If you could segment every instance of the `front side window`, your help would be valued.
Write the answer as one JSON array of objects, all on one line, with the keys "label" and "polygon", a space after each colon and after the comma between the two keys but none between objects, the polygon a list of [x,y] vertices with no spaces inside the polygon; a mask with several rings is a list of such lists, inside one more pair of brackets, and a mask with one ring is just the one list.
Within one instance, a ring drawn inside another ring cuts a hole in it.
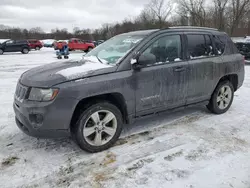
[{"label": "front side window", "polygon": [[154,61],[154,64],[158,64],[174,62],[175,61],[179,61],[182,59],[181,54],[181,40],[180,35],[173,35],[169,36],[165,36],[158,39],[149,46],[142,54],[143,55],[147,56],[147,54],[149,54],[154,55],[156,59],[156,63]]},{"label": "front side window", "polygon": [[7,40],[6,44],[13,44],[15,42],[12,40],[8,41]]},{"label": "front side window", "polygon": [[215,55],[211,39],[209,35],[203,35],[193,34],[191,35],[187,35],[188,43],[188,53],[190,57],[190,59],[204,58]]},{"label": "front side window", "polygon": [[132,48],[136,46],[136,44],[140,42],[145,36],[143,35],[131,35],[127,34],[125,35],[120,35],[116,36],[101,44],[88,53],[84,56],[84,59],[93,59],[92,57],[96,58],[97,59],[102,63],[112,65],[116,65],[119,61],[122,58],[128,53],[132,50]]}]

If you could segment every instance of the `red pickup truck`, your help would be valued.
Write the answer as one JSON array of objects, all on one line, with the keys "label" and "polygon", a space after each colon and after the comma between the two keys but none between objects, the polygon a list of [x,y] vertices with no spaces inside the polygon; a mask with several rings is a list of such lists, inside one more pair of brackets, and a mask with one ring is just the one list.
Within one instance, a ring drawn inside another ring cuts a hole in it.
[{"label": "red pickup truck", "polygon": [[92,50],[95,46],[93,43],[89,43],[84,41],[80,39],[75,38],[71,38],[68,42],[68,46],[70,51],[77,50],[81,50],[87,52]]}]

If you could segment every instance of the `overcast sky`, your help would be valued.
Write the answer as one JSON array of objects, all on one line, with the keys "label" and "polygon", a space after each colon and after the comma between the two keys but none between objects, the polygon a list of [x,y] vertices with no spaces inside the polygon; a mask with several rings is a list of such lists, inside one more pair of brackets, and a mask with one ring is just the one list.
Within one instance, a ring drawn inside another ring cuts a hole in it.
[{"label": "overcast sky", "polygon": [[66,28],[71,32],[74,27],[87,28],[96,28],[100,27],[104,23],[112,23],[123,20],[124,18],[131,17],[138,15],[148,0],[0,0],[0,24],[11,26],[15,26],[23,28],[41,27],[44,31],[49,32],[53,28]]}]

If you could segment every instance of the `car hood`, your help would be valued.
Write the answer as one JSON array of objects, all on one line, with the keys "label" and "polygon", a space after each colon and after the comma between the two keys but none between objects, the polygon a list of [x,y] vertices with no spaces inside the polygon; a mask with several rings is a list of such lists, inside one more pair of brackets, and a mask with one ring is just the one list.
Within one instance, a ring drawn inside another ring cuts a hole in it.
[{"label": "car hood", "polygon": [[60,62],[52,63],[41,66],[31,69],[27,71],[21,76],[20,81],[23,85],[34,87],[45,87],[43,88],[51,87],[58,84],[65,82],[84,78],[97,75],[111,73],[111,72],[115,72],[117,68],[117,66],[112,66],[105,64],[103,64],[99,62],[93,61],[93,59],[87,59],[89,60],[74,61]]}]

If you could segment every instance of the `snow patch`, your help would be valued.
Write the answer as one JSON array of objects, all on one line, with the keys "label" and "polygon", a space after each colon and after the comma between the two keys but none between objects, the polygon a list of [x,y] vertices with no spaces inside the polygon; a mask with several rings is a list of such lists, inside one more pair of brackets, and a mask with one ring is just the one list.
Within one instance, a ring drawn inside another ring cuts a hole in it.
[{"label": "snow patch", "polygon": [[55,74],[59,74],[68,79],[74,79],[87,74],[92,71],[93,71],[110,67],[112,67],[106,64],[104,64],[93,62],[92,61],[90,62],[84,63],[83,65],[74,67],[67,68],[59,71]]}]

